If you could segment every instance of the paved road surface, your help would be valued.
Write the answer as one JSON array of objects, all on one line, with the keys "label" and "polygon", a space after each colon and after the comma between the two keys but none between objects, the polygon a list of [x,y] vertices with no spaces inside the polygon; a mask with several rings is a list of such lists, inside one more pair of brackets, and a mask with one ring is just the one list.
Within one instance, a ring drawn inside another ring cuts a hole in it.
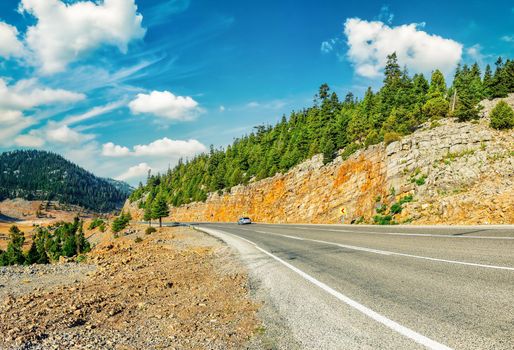
[{"label": "paved road surface", "polygon": [[198,227],[218,236],[237,248],[252,271],[253,275],[270,296],[270,302],[302,348],[349,349],[414,349],[421,348],[444,349],[514,349],[514,227],[489,229],[484,227],[436,228],[304,225],[278,225],[256,224],[241,226],[233,224],[199,224]]}]

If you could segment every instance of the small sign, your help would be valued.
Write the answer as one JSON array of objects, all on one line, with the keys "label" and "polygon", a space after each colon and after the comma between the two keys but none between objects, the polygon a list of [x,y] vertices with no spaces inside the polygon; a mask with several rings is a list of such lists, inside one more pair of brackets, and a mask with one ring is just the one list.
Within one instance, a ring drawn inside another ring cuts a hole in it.
[{"label": "small sign", "polygon": [[344,208],[341,208],[341,213],[342,215],[346,215],[346,208],[342,207]]}]

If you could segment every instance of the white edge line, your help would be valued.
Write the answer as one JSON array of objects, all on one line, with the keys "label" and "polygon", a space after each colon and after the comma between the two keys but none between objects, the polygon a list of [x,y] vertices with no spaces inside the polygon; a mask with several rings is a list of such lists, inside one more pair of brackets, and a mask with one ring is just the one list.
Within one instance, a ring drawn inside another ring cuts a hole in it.
[{"label": "white edge line", "polygon": [[[268,252],[260,247],[255,243],[239,236],[230,234],[251,244],[257,249],[295,272],[303,278],[325,291],[346,304],[374,320],[380,323],[398,333],[430,349],[437,350],[452,350],[448,346],[433,340],[414,331],[376,312],[352,299],[333,289],[324,283],[316,279],[308,274],[297,268],[271,253]],[[217,230],[212,230],[203,228],[198,228],[208,233]]]}]

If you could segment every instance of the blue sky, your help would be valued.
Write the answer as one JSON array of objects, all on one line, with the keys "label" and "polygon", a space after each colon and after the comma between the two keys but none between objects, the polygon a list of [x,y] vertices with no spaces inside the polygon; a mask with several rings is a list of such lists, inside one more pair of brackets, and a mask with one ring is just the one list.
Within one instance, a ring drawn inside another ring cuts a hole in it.
[{"label": "blue sky", "polygon": [[494,63],[497,56],[514,57],[514,5],[509,1],[424,2],[419,4],[405,1],[376,2],[310,1],[101,0],[95,1],[29,0],[3,0],[0,4],[0,150],[35,148],[57,152],[99,175],[122,179],[134,184],[146,176],[147,170],[162,171],[175,164],[180,157],[190,157],[207,149],[209,145],[224,146],[261,123],[274,123],[284,114],[310,105],[319,85],[326,82],[341,96],[351,91],[360,96],[367,86],[379,87],[385,56],[393,50],[399,52],[400,62],[412,72],[429,72],[440,67],[449,77],[458,62]]}]

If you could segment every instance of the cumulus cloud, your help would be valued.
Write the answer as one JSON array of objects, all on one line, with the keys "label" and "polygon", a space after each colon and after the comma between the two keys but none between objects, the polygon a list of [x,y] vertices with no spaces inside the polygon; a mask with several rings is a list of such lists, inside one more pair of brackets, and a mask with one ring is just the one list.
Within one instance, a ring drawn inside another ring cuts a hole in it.
[{"label": "cumulus cloud", "polygon": [[374,78],[380,75],[385,65],[387,55],[396,52],[400,64],[408,67],[410,71],[428,73],[435,69],[440,69],[447,75],[453,70],[461,59],[463,47],[460,43],[450,39],[446,39],[436,35],[430,34],[420,29],[423,25],[411,24],[393,27],[378,21],[368,21],[357,18],[349,18],[345,23],[344,31],[349,49],[347,54],[348,58],[353,64],[358,75],[370,78]]},{"label": "cumulus cloud", "polygon": [[186,121],[194,119],[202,110],[194,99],[188,96],[177,96],[168,91],[154,91],[149,94],[138,94],[136,98],[128,104],[132,113],[137,114],[151,114],[169,120]]},{"label": "cumulus cloud", "polygon": [[102,146],[102,154],[103,156],[112,157],[120,157],[127,156],[131,154],[129,148],[117,145],[111,142],[107,143]]},{"label": "cumulus cloud", "polygon": [[94,138],[94,135],[80,133],[72,129],[66,125],[57,126],[50,122],[45,131],[46,140],[50,142],[64,144],[79,144],[90,140]]},{"label": "cumulus cloud", "polygon": [[111,142],[107,143],[102,146],[102,155],[109,157],[137,156],[144,157],[155,157],[159,158],[166,157],[176,158],[185,157],[190,157],[203,152],[207,151],[207,147],[197,140],[192,139],[188,140],[173,140],[166,138],[156,140],[148,144],[134,146],[132,152],[127,147],[116,145]]},{"label": "cumulus cloud", "polygon": [[120,175],[116,177],[116,180],[124,181],[129,180],[135,178],[140,178],[144,176],[150,171],[153,169],[146,163],[141,163],[137,165],[130,167],[127,171]]},{"label": "cumulus cloud", "polygon": [[116,46],[121,52],[126,53],[128,44],[133,40],[143,38],[146,32],[142,25],[142,16],[137,13],[137,7],[134,0],[105,0],[101,2],[84,1],[68,3],[58,0],[22,0],[19,6],[19,12],[32,14],[37,20],[35,25],[28,28],[26,34],[26,44],[34,55],[35,63],[40,66],[41,72],[50,74],[63,71],[69,63],[98,48],[103,45]]},{"label": "cumulus cloud", "polygon": [[0,56],[5,58],[16,57],[21,56],[24,51],[23,45],[18,39],[18,31],[15,27],[0,21]]},{"label": "cumulus cloud", "polygon": [[85,95],[61,89],[52,89],[45,87],[41,87],[35,79],[22,80],[18,81],[15,85],[9,86],[5,80],[0,77],[0,109],[9,110],[24,110],[39,106],[57,103],[71,103],[80,101],[85,99]]},{"label": "cumulus cloud", "polygon": [[138,145],[134,146],[134,154],[137,156],[157,156],[161,157],[174,156],[190,156],[207,151],[207,148],[203,144],[196,140],[192,139],[186,141],[180,140],[172,140],[166,137],[155,141],[147,145]]}]

